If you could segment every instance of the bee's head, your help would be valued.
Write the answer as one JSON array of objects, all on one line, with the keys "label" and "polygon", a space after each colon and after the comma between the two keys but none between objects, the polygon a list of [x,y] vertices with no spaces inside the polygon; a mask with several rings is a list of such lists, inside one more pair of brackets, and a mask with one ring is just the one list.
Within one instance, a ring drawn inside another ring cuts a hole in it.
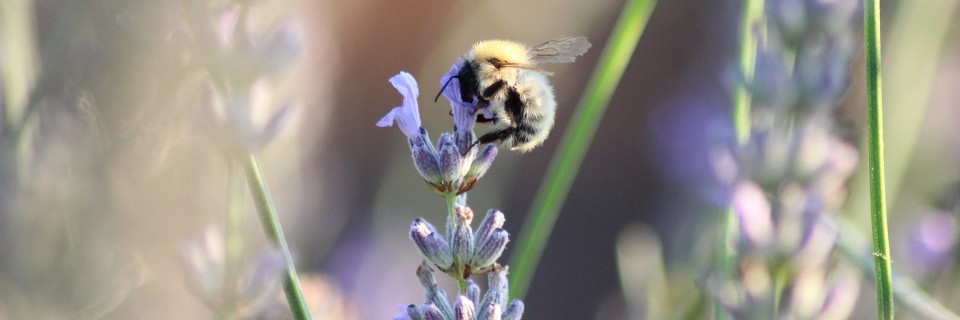
[{"label": "bee's head", "polygon": [[478,89],[475,75],[471,63],[465,62],[461,66],[456,75],[449,77],[446,82],[443,83],[435,98],[435,103],[451,83],[451,82],[455,80],[459,82],[459,90],[462,102],[468,103],[472,103],[474,98],[477,94]]}]

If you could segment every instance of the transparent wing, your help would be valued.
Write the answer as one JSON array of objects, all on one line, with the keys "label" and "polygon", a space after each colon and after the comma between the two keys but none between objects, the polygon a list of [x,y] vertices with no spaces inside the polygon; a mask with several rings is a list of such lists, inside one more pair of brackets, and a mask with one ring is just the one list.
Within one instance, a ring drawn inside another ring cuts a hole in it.
[{"label": "transparent wing", "polygon": [[577,57],[585,53],[591,46],[588,40],[584,37],[562,37],[545,42],[534,46],[529,49],[529,53],[533,62],[540,63],[565,63],[574,62]]}]

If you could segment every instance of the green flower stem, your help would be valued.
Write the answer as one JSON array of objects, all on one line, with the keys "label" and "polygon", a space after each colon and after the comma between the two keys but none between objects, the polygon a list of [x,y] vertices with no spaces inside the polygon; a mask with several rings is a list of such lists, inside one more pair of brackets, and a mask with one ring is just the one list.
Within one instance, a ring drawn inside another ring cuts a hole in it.
[{"label": "green flower stem", "polygon": [[876,280],[876,289],[878,312],[878,319],[894,319],[894,308],[892,286],[892,277],[887,225],[886,200],[884,185],[882,101],[881,77],[880,26],[879,0],[864,0],[867,94],[868,155],[870,178],[871,223],[873,238],[873,250]]},{"label": "green flower stem", "polygon": [[511,269],[510,294],[514,297],[523,297],[528,289],[532,277],[563,204],[609,102],[636,47],[657,0],[631,0],[626,3],[616,24],[612,31],[596,68],[580,100],[570,123],[548,168],[547,172],[528,215],[529,219],[524,225],[518,241],[518,248],[511,257]]},{"label": "green flower stem", "polygon": [[296,271],[294,263],[280,225],[280,222],[269,191],[263,176],[262,169],[256,156],[252,153],[247,156],[245,167],[249,187],[258,211],[264,231],[268,239],[281,250],[286,266],[284,289],[291,311],[295,319],[301,320],[306,319],[312,319],[305,302]]},{"label": "green flower stem", "polygon": [[236,315],[236,286],[239,275],[240,257],[243,253],[243,243],[241,225],[243,218],[243,202],[244,198],[243,181],[243,172],[235,161],[230,160],[227,166],[227,210],[226,225],[224,235],[224,243],[226,243],[226,258],[224,263],[223,282],[223,310],[222,319],[234,319]]},{"label": "green flower stem", "polygon": [[245,199],[243,179],[243,171],[237,161],[228,161],[228,191],[226,225],[225,232],[226,254],[223,287],[224,311],[226,319],[234,319],[236,315],[236,297],[237,281],[239,277],[239,269],[243,246],[242,235],[242,225]]},{"label": "green flower stem", "polygon": [[[838,234],[837,245],[839,252],[850,260],[864,273],[870,275],[875,274],[874,263],[874,256],[868,253],[866,242],[855,224],[846,220],[842,214],[832,217],[825,215],[821,215],[820,221]],[[895,280],[892,288],[896,301],[909,309],[924,319],[960,319],[958,315],[948,309],[920,288],[912,278],[895,273],[891,273]]]},{"label": "green flower stem", "polygon": [[[885,187],[889,205],[896,209],[899,197],[915,190],[901,188],[907,178],[918,179],[928,186],[948,183],[945,179],[951,179],[952,174],[917,174],[919,169],[925,170],[930,166],[914,162],[930,152],[919,144],[925,120],[929,117],[930,102],[937,74],[942,64],[946,46],[953,38],[955,21],[954,14],[960,5],[959,0],[940,0],[936,1],[904,1],[899,3],[887,28],[884,58],[885,86],[897,90],[888,90],[885,97],[888,107],[885,111],[886,117],[897,121],[888,124],[885,129],[886,134],[885,147],[897,151],[884,155]],[[857,214],[869,211],[868,183],[866,178],[854,178],[850,184],[851,197],[846,206],[846,212]],[[861,166],[856,176],[867,177],[867,167]]]},{"label": "green flower stem", "polygon": [[[738,67],[742,78],[735,90],[733,100],[732,121],[738,146],[745,146],[749,140],[751,127],[750,118],[750,113],[752,97],[747,87],[748,83],[752,81],[754,75],[757,46],[757,27],[763,12],[763,0],[744,0],[741,17],[740,32],[740,49],[738,61]],[[724,213],[722,228],[718,265],[720,272],[725,275],[733,275],[736,265],[737,255],[735,247],[739,225],[735,211],[731,204]],[[714,303],[714,319],[726,319],[730,317],[720,303]]]},{"label": "green flower stem", "polygon": [[749,139],[751,127],[750,116],[751,103],[752,97],[746,85],[753,80],[757,50],[757,29],[763,10],[763,0],[744,0],[740,29],[740,48],[738,66],[742,78],[737,87],[733,99],[734,108],[732,116],[738,145],[746,145]]}]

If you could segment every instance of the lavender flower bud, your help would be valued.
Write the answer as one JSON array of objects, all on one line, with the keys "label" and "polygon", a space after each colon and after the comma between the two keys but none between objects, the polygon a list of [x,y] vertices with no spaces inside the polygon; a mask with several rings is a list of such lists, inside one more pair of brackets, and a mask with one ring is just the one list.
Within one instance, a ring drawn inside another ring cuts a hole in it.
[{"label": "lavender flower bud", "polygon": [[434,290],[437,286],[435,278],[432,273],[432,270],[428,264],[424,261],[417,269],[416,273],[421,284],[428,292]]},{"label": "lavender flower bud", "polygon": [[[498,315],[497,315],[496,319],[500,319],[499,314],[502,309],[500,306],[505,305],[508,297],[507,286],[506,269],[503,269],[488,273],[488,288],[486,293],[484,296],[480,305],[483,306],[482,312],[487,312],[491,310],[489,306],[493,305],[497,306],[496,310]],[[477,319],[485,319],[483,316],[488,314],[481,313],[481,317]]]},{"label": "lavender flower bud", "polygon": [[441,174],[443,178],[443,182],[452,185],[459,182],[458,180],[461,178],[461,155],[454,142],[451,134],[443,133],[440,137],[438,144],[439,164]]},{"label": "lavender flower bud", "polygon": [[522,301],[518,300],[513,300],[503,314],[502,320],[520,320],[522,316],[524,309],[524,305]]},{"label": "lavender flower bud", "polygon": [[496,304],[487,304],[483,309],[479,316],[476,318],[479,320],[501,320],[501,309],[500,305]]},{"label": "lavender flower bud", "polygon": [[413,320],[424,320],[423,313],[422,309],[419,306],[411,304],[406,308],[406,312],[410,319]]},{"label": "lavender flower bud", "polygon": [[480,289],[478,285],[471,279],[467,279],[467,297],[476,304],[480,302]]},{"label": "lavender flower bud", "polygon": [[471,164],[477,153],[478,148],[473,148],[473,144],[476,140],[476,135],[471,131],[463,131],[456,127],[454,129],[453,138],[454,142],[461,154],[464,161],[461,165],[468,166]]},{"label": "lavender flower bud", "polygon": [[409,140],[414,163],[418,171],[425,180],[431,184],[442,184],[443,174],[440,164],[440,158],[438,153],[430,141],[426,130],[420,128],[420,134],[413,137]]},{"label": "lavender flower bud", "polygon": [[487,144],[484,148],[477,156],[470,166],[470,167],[464,177],[464,180],[478,179],[484,175],[491,166],[498,153],[498,150],[496,146],[492,144]]},{"label": "lavender flower bud", "polygon": [[425,320],[444,320],[443,316],[440,309],[432,303],[429,302],[424,305],[423,310]]},{"label": "lavender flower bud", "polygon": [[505,216],[501,211],[494,209],[489,209],[484,218],[481,222],[475,234],[475,238],[476,246],[475,251],[480,251],[480,247],[487,238],[497,229],[502,228],[505,221]]},{"label": "lavender flower bud", "polygon": [[473,320],[475,315],[475,308],[473,302],[465,296],[460,296],[455,306],[455,319],[460,320]]},{"label": "lavender flower bud", "polygon": [[459,206],[454,209],[456,216],[456,225],[451,240],[453,252],[455,259],[458,259],[464,263],[469,261],[472,256],[474,245],[473,232],[470,223],[473,217],[473,213],[471,209],[467,207]]},{"label": "lavender flower bud", "polygon": [[448,300],[446,292],[442,289],[437,288],[432,291],[427,293],[427,301],[428,301],[436,306],[444,317],[444,319],[452,319],[454,314],[453,307]]},{"label": "lavender flower bud", "polygon": [[493,298],[497,298],[493,302],[502,306],[506,305],[508,297],[508,285],[507,270],[506,268],[493,272],[488,275],[488,295]]},{"label": "lavender flower bud", "polygon": [[476,269],[486,268],[494,263],[500,256],[503,252],[509,239],[509,235],[507,231],[498,228],[477,248],[471,261],[471,265]]},{"label": "lavender flower bud", "polygon": [[450,246],[447,243],[426,220],[417,217],[412,224],[411,229],[411,237],[418,248],[429,260],[442,269],[450,268],[453,264],[453,257],[450,250]]}]

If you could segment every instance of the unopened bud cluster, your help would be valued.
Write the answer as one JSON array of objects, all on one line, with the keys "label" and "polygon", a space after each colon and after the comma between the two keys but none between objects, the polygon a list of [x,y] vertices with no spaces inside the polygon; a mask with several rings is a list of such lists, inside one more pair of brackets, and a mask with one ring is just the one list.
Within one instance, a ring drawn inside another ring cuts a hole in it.
[{"label": "unopened bud cluster", "polygon": [[474,274],[482,274],[498,267],[496,261],[504,250],[509,239],[509,233],[502,229],[505,219],[503,213],[497,210],[489,210],[475,233],[470,224],[473,218],[473,212],[469,207],[455,207],[456,219],[453,228],[445,239],[429,222],[422,218],[415,219],[411,225],[410,234],[415,244],[429,261],[440,270],[459,279],[465,279]]},{"label": "unopened bud cluster", "polygon": [[488,291],[481,297],[479,286],[471,280],[468,281],[466,294],[460,295],[454,303],[450,302],[445,291],[438,287],[429,265],[425,262],[417,270],[417,275],[425,291],[425,303],[421,305],[412,304],[407,307],[404,314],[394,319],[429,320],[520,320],[524,309],[524,304],[516,299],[508,303],[508,281],[506,277],[506,270],[496,270],[488,274]]},{"label": "unopened bud cluster", "polygon": [[476,147],[471,147],[474,139],[472,134],[458,134],[442,133],[436,147],[431,144],[429,137],[425,130],[422,130],[420,135],[410,139],[410,146],[416,168],[434,192],[440,195],[461,194],[470,190],[488,170],[497,154],[497,149],[495,145],[486,145],[483,150],[478,152]]}]

